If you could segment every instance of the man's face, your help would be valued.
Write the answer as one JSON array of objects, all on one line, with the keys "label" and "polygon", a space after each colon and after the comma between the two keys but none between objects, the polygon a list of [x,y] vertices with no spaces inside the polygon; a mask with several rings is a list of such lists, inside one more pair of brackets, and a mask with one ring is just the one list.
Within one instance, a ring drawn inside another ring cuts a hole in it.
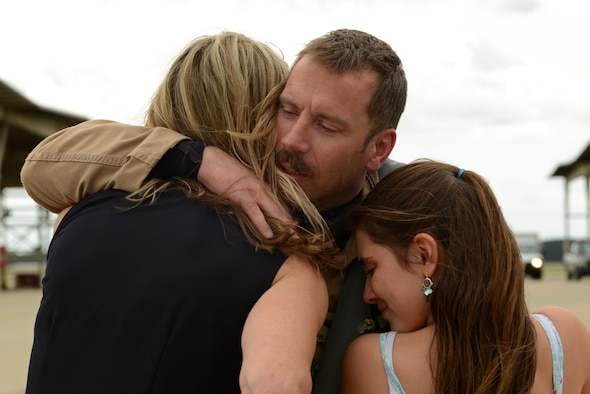
[{"label": "man's face", "polygon": [[305,55],[293,68],[281,97],[276,123],[277,135],[276,153],[277,167],[301,185],[310,199],[320,211],[339,206],[349,202],[357,196],[362,189],[367,171],[376,169],[367,167],[372,155],[371,149],[364,149],[364,143],[371,127],[368,111],[370,100],[376,88],[377,74],[369,70],[361,72],[348,72],[340,75],[330,72],[319,63]]}]

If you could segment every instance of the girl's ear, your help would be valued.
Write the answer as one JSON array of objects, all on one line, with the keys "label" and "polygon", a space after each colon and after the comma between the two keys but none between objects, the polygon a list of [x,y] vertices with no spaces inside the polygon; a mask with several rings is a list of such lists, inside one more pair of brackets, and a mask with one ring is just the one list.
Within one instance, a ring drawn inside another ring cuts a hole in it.
[{"label": "girl's ear", "polygon": [[424,264],[424,275],[433,276],[437,268],[439,255],[438,245],[435,239],[430,234],[424,233],[419,233],[414,238],[411,246],[413,254],[418,257],[420,261]]}]

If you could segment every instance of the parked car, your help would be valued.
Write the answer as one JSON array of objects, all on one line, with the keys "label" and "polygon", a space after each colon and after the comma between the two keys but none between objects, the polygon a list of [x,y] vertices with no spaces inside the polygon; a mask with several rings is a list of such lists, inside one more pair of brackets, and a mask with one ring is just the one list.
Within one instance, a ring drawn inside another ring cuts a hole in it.
[{"label": "parked car", "polygon": [[590,240],[585,241],[572,241],[568,250],[564,254],[563,258],[566,269],[568,280],[579,279],[586,275],[590,275]]},{"label": "parked car", "polygon": [[525,274],[537,279],[542,279],[542,269],[544,265],[544,257],[542,253],[542,244],[537,234],[533,233],[517,233],[515,236],[521,255],[522,260],[524,264]]}]

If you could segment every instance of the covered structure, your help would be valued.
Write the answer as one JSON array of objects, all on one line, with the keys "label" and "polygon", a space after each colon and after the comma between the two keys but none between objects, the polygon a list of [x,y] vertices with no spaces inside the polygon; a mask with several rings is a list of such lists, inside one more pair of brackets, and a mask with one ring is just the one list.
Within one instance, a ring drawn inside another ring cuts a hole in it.
[{"label": "covered structure", "polygon": [[0,189],[7,187],[20,187],[20,170],[28,153],[44,138],[62,129],[86,120],[85,118],[39,107],[0,80]]},{"label": "covered structure", "polygon": [[[0,230],[1,234],[0,243],[0,268],[6,267],[7,262],[6,255],[9,263],[11,259],[11,245],[7,245],[7,233],[20,232],[19,237],[23,239],[35,238],[39,240],[39,245],[33,245],[27,253],[26,259],[36,258],[39,262],[45,258],[41,245],[42,226],[46,223],[49,213],[39,206],[37,220],[33,223],[28,223],[20,228],[14,228],[15,224],[10,221],[11,212],[6,209],[4,198],[6,188],[21,187],[20,176],[20,171],[27,155],[41,140],[55,132],[86,120],[82,117],[72,115],[38,106],[2,81],[0,81]],[[3,272],[0,272],[0,279],[4,288]],[[29,237],[31,231],[35,237]],[[18,260],[18,255],[14,258]]]},{"label": "covered structure", "polygon": [[571,212],[570,203],[570,182],[574,179],[581,177],[585,178],[585,211],[581,216],[586,220],[586,239],[590,239],[590,143],[583,152],[575,160],[568,164],[559,165],[552,175],[554,177],[559,176],[565,178],[564,189],[564,251],[569,246],[570,238],[570,222],[572,218],[579,215]]}]

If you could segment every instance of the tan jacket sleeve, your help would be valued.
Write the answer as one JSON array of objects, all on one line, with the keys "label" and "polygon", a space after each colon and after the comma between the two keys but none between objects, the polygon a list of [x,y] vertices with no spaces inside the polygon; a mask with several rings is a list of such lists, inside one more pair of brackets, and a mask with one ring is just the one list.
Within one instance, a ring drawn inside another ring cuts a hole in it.
[{"label": "tan jacket sleeve", "polygon": [[35,202],[52,212],[58,212],[97,191],[114,188],[132,192],[140,187],[155,165],[169,149],[187,137],[172,130],[164,128],[149,128],[138,126],[132,126],[104,120],[92,120],[60,131],[46,138],[29,153],[21,170],[21,181],[27,192]]}]

